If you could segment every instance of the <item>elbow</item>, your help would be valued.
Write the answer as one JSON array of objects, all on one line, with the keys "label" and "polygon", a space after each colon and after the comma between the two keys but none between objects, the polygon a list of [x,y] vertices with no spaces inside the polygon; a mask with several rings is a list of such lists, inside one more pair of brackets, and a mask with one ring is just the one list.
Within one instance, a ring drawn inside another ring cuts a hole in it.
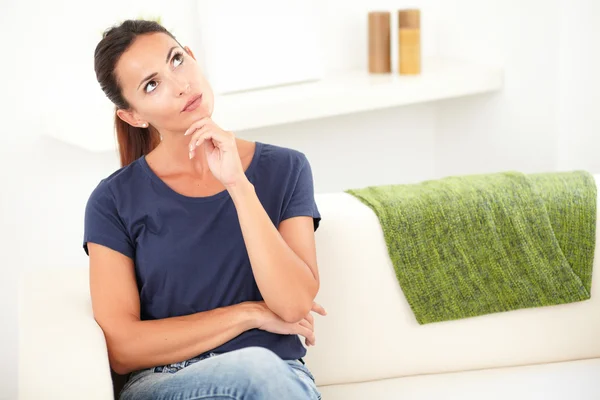
[{"label": "elbow", "polygon": [[123,352],[110,351],[109,354],[109,361],[111,369],[116,373],[120,375],[125,375],[130,373],[136,370],[135,366],[131,363],[131,357]]},{"label": "elbow", "polygon": [[135,343],[132,343],[130,335],[127,335],[127,329],[112,329],[106,328],[103,329],[107,347],[108,359],[111,369],[116,373],[120,375],[125,375],[136,370],[135,357],[132,351],[136,348]]},{"label": "elbow", "polygon": [[126,375],[134,371],[126,365],[114,360],[115,359],[111,359],[110,364],[111,369],[117,374],[120,375]]},{"label": "elbow", "polygon": [[125,351],[121,349],[126,348],[126,344],[118,344],[114,342],[108,346],[108,353],[110,366],[112,370],[116,373],[120,375],[125,375],[136,370],[132,363],[132,357]]},{"label": "elbow", "polygon": [[310,312],[314,303],[311,297],[309,301],[303,301],[299,302],[297,301],[290,305],[286,307],[282,307],[282,309],[277,313],[281,319],[288,323],[295,323],[299,322],[305,318]]},{"label": "elbow", "polygon": [[299,311],[295,310],[284,310],[286,311],[280,313],[279,315],[281,319],[288,323],[297,323],[304,319],[308,313],[308,312]]},{"label": "elbow", "polygon": [[269,308],[283,320],[288,323],[295,323],[299,322],[307,316],[312,310],[314,301],[319,289],[319,283],[316,279],[313,283],[300,293],[291,294],[286,299],[282,299],[279,301],[272,301],[270,302],[265,299]]}]

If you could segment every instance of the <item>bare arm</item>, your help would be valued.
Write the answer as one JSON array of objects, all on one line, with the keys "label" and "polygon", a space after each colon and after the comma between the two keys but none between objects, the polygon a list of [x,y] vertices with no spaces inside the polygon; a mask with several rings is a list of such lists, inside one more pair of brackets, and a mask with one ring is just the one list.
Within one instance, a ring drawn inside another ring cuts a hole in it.
[{"label": "bare arm", "polygon": [[201,146],[211,172],[227,189],[235,205],[242,232],[255,280],[268,308],[288,323],[300,322],[310,311],[319,288],[319,278],[316,257],[313,217],[299,216],[285,219],[279,227],[275,227],[257,196],[253,186],[244,173],[237,142],[233,133],[224,131],[213,122],[209,116],[192,124],[184,135],[190,135],[189,153],[190,159],[195,156],[197,147]]},{"label": "bare arm", "polygon": [[140,302],[136,284],[133,261],[120,253],[100,245],[88,243],[90,258],[90,286],[94,316],[105,334],[111,366],[116,373],[123,374],[136,370],[185,360],[212,349],[232,339],[247,330],[260,327],[265,321],[264,308],[258,303],[248,302],[185,316],[148,321],[140,321]]},{"label": "bare arm", "polygon": [[247,180],[242,180],[238,185],[228,188],[235,205],[257,285],[268,307],[281,318],[290,323],[302,320],[310,311],[319,288],[319,278],[316,259],[313,218],[304,216],[287,219],[280,224],[279,230],[275,227],[258,198],[252,184]]}]

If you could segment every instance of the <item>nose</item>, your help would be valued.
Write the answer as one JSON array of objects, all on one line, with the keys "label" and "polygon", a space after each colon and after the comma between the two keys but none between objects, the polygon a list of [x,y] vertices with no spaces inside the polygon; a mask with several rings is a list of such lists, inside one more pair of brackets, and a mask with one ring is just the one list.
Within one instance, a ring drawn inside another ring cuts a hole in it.
[{"label": "nose", "polygon": [[186,83],[184,89],[179,92],[179,95],[182,96],[185,94],[190,92],[191,87],[189,83]]},{"label": "nose", "polygon": [[179,95],[180,97],[190,92],[191,87],[189,83],[183,84],[185,85],[180,86]]},{"label": "nose", "polygon": [[191,91],[191,87],[190,83],[185,80],[174,78],[173,81],[176,92],[178,95],[178,97],[180,97],[187,94]]}]

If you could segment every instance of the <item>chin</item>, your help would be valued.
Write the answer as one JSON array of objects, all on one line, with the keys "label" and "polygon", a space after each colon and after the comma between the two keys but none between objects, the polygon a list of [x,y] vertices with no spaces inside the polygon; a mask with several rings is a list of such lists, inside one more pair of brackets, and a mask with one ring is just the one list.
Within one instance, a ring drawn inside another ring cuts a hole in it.
[{"label": "chin", "polygon": [[211,118],[213,113],[213,106],[211,105],[207,107],[202,107],[202,106],[197,109],[195,114],[196,119],[208,117]]},{"label": "chin", "polygon": [[213,117],[212,116],[214,109],[214,105],[211,103],[207,105],[207,106],[204,110],[206,114],[206,116],[211,117]]}]

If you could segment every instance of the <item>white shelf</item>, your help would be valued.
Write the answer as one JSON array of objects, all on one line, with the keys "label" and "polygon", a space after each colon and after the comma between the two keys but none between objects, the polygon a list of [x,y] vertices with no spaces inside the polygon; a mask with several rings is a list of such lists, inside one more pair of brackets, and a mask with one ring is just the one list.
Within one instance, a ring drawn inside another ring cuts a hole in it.
[{"label": "white shelf", "polygon": [[401,76],[396,74],[372,75],[364,71],[351,71],[340,73],[317,82],[300,84],[220,96],[215,99],[215,112],[212,119],[226,130],[238,131],[282,124],[384,108],[408,105],[495,91],[502,87],[503,73],[501,69],[445,59],[425,59],[423,65],[423,73],[418,76]]},{"label": "white shelf", "polygon": [[[384,108],[401,106],[459,97],[500,90],[503,82],[503,69],[465,62],[443,59],[425,59],[423,63],[423,73],[417,76],[401,76],[393,73],[385,75],[371,75],[364,71],[350,71],[329,76],[319,81],[225,95],[215,96],[215,111],[213,115],[215,122],[225,129],[236,132],[244,130]],[[55,112],[45,122],[45,134],[67,143],[95,152],[114,151],[116,147],[114,128],[114,107],[104,98],[93,97],[91,104],[80,104],[81,110],[93,124],[88,124],[82,131],[82,126]]]}]

